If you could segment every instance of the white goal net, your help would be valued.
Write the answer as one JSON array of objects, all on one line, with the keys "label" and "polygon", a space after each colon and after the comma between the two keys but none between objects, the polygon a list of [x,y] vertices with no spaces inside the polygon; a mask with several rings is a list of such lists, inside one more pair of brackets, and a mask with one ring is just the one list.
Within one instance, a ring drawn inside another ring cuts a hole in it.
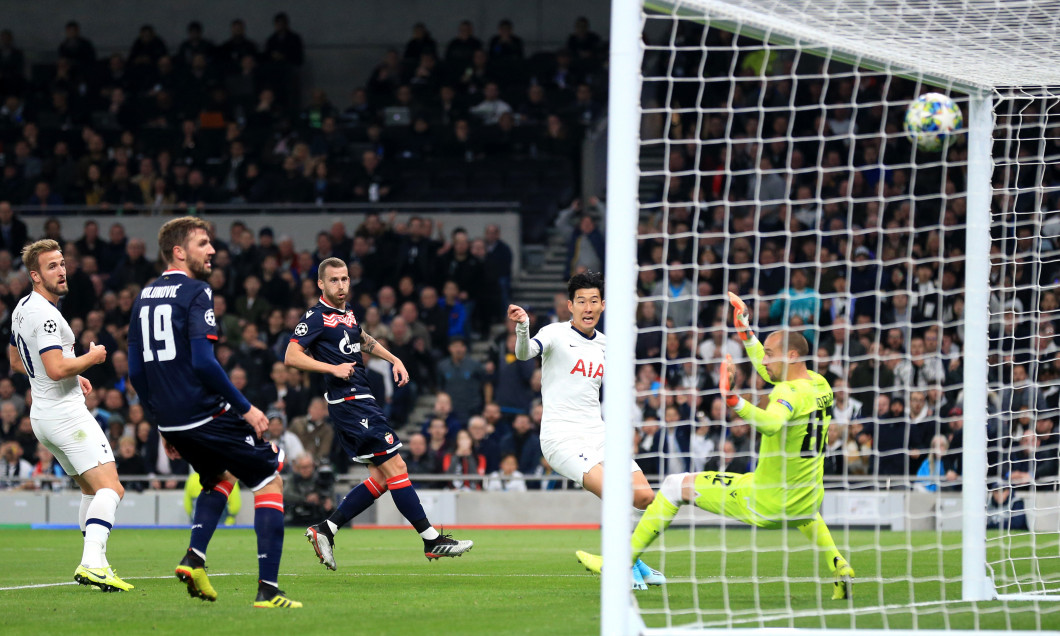
[{"label": "white goal net", "polygon": [[[611,362],[603,412],[609,427],[607,466],[627,466],[631,451],[657,492],[667,474],[753,473],[763,461],[763,435],[724,404],[718,367],[727,354],[737,363],[735,390],[756,405],[774,389],[757,374],[734,328],[729,292],[744,298],[760,341],[775,332],[800,332],[809,344],[806,366],[828,380],[834,395],[827,432],[812,417],[801,456],[823,458],[825,494],[819,510],[839,552],[855,571],[852,599],[832,600],[835,563],[820,536],[807,538],[794,521],[781,529],[751,528],[731,506],[723,517],[687,501],[642,557],[666,575],[667,584],[631,594],[629,569],[604,569],[602,633],[740,628],[1044,630],[1060,628],[1060,339],[1060,47],[1060,2],[695,0],[690,2],[613,2],[608,185],[608,338],[612,359],[636,352],[630,369]],[[950,96],[965,123],[938,152],[909,138],[903,128],[909,103],[928,92]],[[604,489],[604,562],[629,560],[628,472],[608,470]],[[629,392],[637,398],[630,428]]]}]

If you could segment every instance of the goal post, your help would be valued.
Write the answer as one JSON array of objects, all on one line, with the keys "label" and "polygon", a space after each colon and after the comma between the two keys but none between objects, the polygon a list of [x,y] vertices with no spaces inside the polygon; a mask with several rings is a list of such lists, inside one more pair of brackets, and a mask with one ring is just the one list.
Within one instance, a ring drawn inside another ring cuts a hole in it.
[{"label": "goal post", "polygon": [[[819,555],[794,529],[749,531],[687,504],[644,557],[673,568],[664,587],[631,594],[629,568],[605,568],[601,582],[601,634],[696,633],[719,628],[835,630],[1050,629],[1060,623],[1060,506],[1055,480],[1032,475],[1051,458],[1012,440],[1045,420],[1060,428],[1060,365],[1044,359],[1060,310],[1038,306],[1060,283],[1047,278],[1060,254],[1060,147],[1059,1],[915,0],[612,0],[607,170],[606,287],[609,368],[602,406],[607,432],[602,537],[604,563],[630,562],[630,458],[650,462],[654,488],[665,474],[736,465],[749,469],[760,460],[753,431],[746,451],[733,442],[740,419],[717,411],[717,363],[735,342],[725,293],[739,289],[764,335],[780,326],[807,330],[810,367],[841,381],[843,395],[872,398],[834,429],[868,432],[867,474],[844,468],[829,477],[822,511],[841,552],[860,574],[854,583],[870,601],[829,602]],[[950,94],[964,113],[965,129],[938,154],[905,141],[900,121],[911,99],[930,90]],[[1001,527],[987,531],[1006,495],[1026,506],[1027,530],[1017,530],[1005,512]],[[812,311],[795,309],[796,271],[808,277]],[[745,360],[741,386],[760,399],[769,393]],[[936,465],[932,451],[939,436],[960,447]],[[1014,381],[1015,367],[1026,367],[1032,398]],[[902,424],[902,444],[885,448],[881,439]],[[918,477],[921,465],[960,468]],[[1044,429],[1031,438],[1060,446]],[[926,399],[929,421],[911,410]],[[719,340],[718,315],[728,315]],[[1031,466],[1030,482],[1015,478]]]}]

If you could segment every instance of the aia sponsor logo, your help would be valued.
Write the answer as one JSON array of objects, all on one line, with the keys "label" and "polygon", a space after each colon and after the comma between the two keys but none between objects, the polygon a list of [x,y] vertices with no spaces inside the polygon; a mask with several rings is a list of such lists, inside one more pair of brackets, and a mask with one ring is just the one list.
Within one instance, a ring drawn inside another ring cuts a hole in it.
[{"label": "aia sponsor logo", "polygon": [[571,375],[579,374],[590,379],[602,378],[604,374],[604,365],[601,363],[594,366],[594,362],[590,361],[587,368],[585,361],[581,359],[579,359],[570,372]]}]

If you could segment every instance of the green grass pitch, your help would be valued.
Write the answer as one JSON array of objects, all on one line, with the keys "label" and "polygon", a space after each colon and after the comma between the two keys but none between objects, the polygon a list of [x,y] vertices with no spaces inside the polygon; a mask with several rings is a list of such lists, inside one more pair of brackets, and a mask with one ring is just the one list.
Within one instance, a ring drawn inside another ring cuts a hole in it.
[{"label": "green grass pitch", "polygon": [[[474,550],[460,558],[428,562],[413,531],[356,529],[339,534],[336,555],[340,570],[332,573],[319,564],[299,529],[288,530],[280,586],[307,606],[301,610],[257,611],[250,606],[256,589],[255,540],[251,530],[218,530],[210,547],[208,572],[221,598],[213,604],[191,599],[172,573],[187,543],[188,531],[116,529],[109,541],[109,558],[122,577],[137,586],[134,592],[107,594],[71,583],[83,543],[77,531],[0,529],[0,606],[5,608],[2,631],[5,635],[64,633],[151,634],[306,634],[359,632],[377,634],[594,634],[599,632],[599,579],[583,571],[574,559],[574,549],[598,550],[598,531],[539,530],[461,530],[457,535],[477,541]],[[959,582],[938,582],[939,565],[953,578],[960,570],[959,534],[840,532],[835,535],[860,577],[853,604],[831,601],[822,559],[811,553],[799,532],[699,529],[674,528],[664,536],[669,551],[648,553],[646,561],[664,568],[672,584],[636,594],[648,626],[666,625],[666,607],[674,624],[753,626],[906,627],[930,628],[1055,629],[1060,623],[1060,603],[982,603],[975,606],[941,600],[959,598]],[[926,581],[912,585],[902,578],[909,564]],[[762,624],[755,616],[786,616]],[[916,547],[912,553],[904,546],[907,539]],[[1056,540],[1047,548],[1056,554]]]}]

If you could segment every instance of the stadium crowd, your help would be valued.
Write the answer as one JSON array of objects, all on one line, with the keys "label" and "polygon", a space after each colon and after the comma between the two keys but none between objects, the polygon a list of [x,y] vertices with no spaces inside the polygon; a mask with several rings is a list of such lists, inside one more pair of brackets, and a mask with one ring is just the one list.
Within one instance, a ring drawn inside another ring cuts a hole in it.
[{"label": "stadium crowd", "polygon": [[[682,49],[673,60],[647,57],[647,102],[695,105],[705,114],[700,131],[691,112],[645,125],[666,142],[668,178],[658,180],[658,200],[645,199],[638,245],[636,458],[652,482],[674,470],[752,471],[757,441],[749,425],[729,417],[717,391],[717,365],[726,354],[746,361],[726,317],[728,290],[754,301],[753,317],[761,334],[782,326],[802,329],[836,395],[826,459],[827,473],[855,478],[878,475],[941,489],[961,474],[964,201],[963,147],[950,149],[951,169],[908,164],[911,148],[896,132],[903,109],[878,107],[912,98],[915,85],[895,78],[889,84],[837,70],[827,83],[818,60],[759,57],[733,47],[732,36],[682,22],[678,41],[708,43],[703,72],[716,90],[688,93],[683,83],[658,92],[651,75],[698,72],[700,52]],[[603,113],[603,43],[580,18],[564,51],[529,56],[508,21],[484,44],[464,21],[444,51],[420,23],[402,52],[392,50],[343,109],[318,90],[303,108],[296,89],[304,46],[282,14],[261,52],[236,19],[229,39],[214,47],[196,22],[173,54],[147,25],[128,54],[97,60],[91,42],[70,22],[53,77],[29,78],[11,32],[0,33],[0,65],[6,97],[0,116],[4,157],[0,196],[0,301],[5,317],[29,287],[17,253],[30,236],[12,204],[51,214],[61,205],[176,207],[225,202],[397,201],[412,185],[394,176],[402,162],[433,158],[470,161],[517,156],[573,156],[579,131]],[[405,362],[415,382],[396,388],[384,361],[368,362],[373,389],[402,435],[410,475],[446,474],[451,480],[418,482],[417,487],[506,490],[562,487],[540,455],[540,363],[514,359],[514,327],[502,314],[511,297],[512,253],[494,225],[477,238],[458,228],[446,233],[429,219],[370,214],[356,229],[338,222],[320,232],[314,245],[296,245],[278,228],[252,233],[241,222],[220,230],[211,283],[220,338],[216,354],[237,387],[270,416],[269,437],[292,458],[291,509],[311,519],[334,503],[334,480],[351,466],[334,441],[319,381],[281,363],[292,328],[317,297],[316,264],[332,255],[349,263],[354,311],[361,326]],[[1015,223],[993,245],[1020,266],[994,269],[995,282],[1009,290],[992,296],[991,475],[1016,485],[1048,481],[1058,470],[1057,295],[1030,291],[1060,275],[1055,260],[1036,257],[1057,246]],[[161,270],[145,258],[144,241],[88,220],[54,217],[44,232],[64,245],[71,291],[61,304],[82,349],[92,340],[108,346],[108,364],[91,369],[89,407],[109,434],[122,475],[153,475],[135,487],[175,488],[188,467],[167,457],[129,382],[124,339],[135,294]],[[0,477],[62,474],[29,428],[27,382],[10,372],[0,363]],[[604,267],[603,203],[577,199],[554,222],[569,244],[567,273]],[[551,307],[531,307],[532,330],[570,317],[562,292]],[[434,408],[424,422],[408,419],[419,396],[432,395]],[[737,385],[745,390],[764,388],[748,368],[741,368]],[[739,87],[727,78],[732,67],[742,75]],[[1012,203],[997,199],[999,215]]]},{"label": "stadium crowd", "polygon": [[[669,108],[670,118],[646,114],[645,140],[666,148],[665,177],[645,176],[661,192],[656,200],[642,200],[639,252],[637,359],[654,361],[639,367],[637,386],[643,416],[638,448],[683,453],[679,468],[745,471],[754,466],[755,435],[744,422],[722,428],[726,408],[717,392],[717,366],[727,354],[745,363],[746,356],[727,325],[728,291],[752,300],[754,320],[764,333],[780,327],[800,330],[810,342],[814,365],[833,385],[836,401],[829,433],[825,473],[853,478],[862,475],[913,479],[917,489],[951,488],[960,475],[963,420],[964,271],[967,212],[967,149],[960,140],[948,148],[944,167],[935,153],[915,158],[913,144],[901,133],[905,108],[921,88],[914,82],[780,49],[767,49],[723,31],[680,20],[656,36],[673,43],[645,56],[645,106]],[[1038,204],[1030,174],[1005,167],[1039,148],[1016,144],[999,151],[992,204],[988,456],[990,478],[1023,487],[1033,484],[1055,487],[1060,460],[1060,363],[1055,333],[1059,268],[1054,216],[1039,230],[1038,209],[1056,209],[1055,194]],[[761,379],[744,363],[736,383],[745,390],[765,388]],[[1020,138],[1034,140],[1054,124],[1044,120],[1020,130]],[[1042,111],[1034,100],[1013,100],[1006,106],[1027,115]],[[1055,164],[1044,165],[1043,184],[1060,184]],[[706,83],[671,81],[699,74]],[[1056,141],[1047,141],[1046,153],[1055,152]]]}]

